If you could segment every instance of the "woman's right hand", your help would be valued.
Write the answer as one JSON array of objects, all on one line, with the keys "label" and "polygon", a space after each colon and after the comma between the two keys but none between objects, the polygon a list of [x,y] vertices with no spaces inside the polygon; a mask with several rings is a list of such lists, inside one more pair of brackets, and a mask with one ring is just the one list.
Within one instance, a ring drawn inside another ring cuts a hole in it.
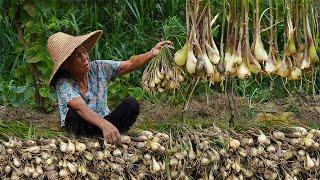
[{"label": "woman's right hand", "polygon": [[102,125],[101,124],[101,129],[103,133],[104,139],[107,143],[114,144],[121,144],[121,137],[119,132],[117,128],[111,123],[105,120],[104,121]]},{"label": "woman's right hand", "polygon": [[121,139],[120,134],[117,128],[111,123],[107,121],[98,114],[88,107],[82,97],[77,97],[75,98],[74,98],[68,102],[69,107],[73,109],[84,119],[88,122],[98,127],[102,130],[104,138],[106,142],[112,144],[116,143],[117,144],[121,144]]}]

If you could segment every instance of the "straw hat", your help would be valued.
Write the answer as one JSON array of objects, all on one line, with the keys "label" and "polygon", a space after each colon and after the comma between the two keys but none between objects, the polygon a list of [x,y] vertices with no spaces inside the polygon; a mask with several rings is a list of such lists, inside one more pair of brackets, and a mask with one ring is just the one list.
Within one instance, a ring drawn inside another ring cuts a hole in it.
[{"label": "straw hat", "polygon": [[99,30],[92,32],[85,35],[75,36],[74,36],[61,32],[56,33],[50,36],[47,43],[47,47],[52,60],[54,64],[51,76],[48,83],[51,85],[53,79],[61,66],[68,58],[74,51],[75,49],[81,45],[83,45],[86,49],[88,53],[89,54],[102,34],[103,32],[102,30]]}]

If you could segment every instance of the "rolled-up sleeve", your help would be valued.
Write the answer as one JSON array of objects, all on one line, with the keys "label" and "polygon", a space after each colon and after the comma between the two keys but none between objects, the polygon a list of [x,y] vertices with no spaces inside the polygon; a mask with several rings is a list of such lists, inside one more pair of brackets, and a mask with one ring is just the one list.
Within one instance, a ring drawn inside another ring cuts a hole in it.
[{"label": "rolled-up sleeve", "polygon": [[74,87],[66,80],[62,80],[62,81],[57,82],[56,87],[56,91],[58,99],[59,105],[60,116],[61,122],[61,126],[64,126],[65,124],[65,120],[67,113],[69,109],[68,106],[68,102],[73,99],[80,96],[80,92]]},{"label": "rolled-up sleeve", "polygon": [[66,106],[68,102],[74,98],[79,97],[80,95],[79,93],[75,88],[71,86],[71,84],[65,81],[62,81],[57,88],[57,95],[59,100],[62,104],[66,104]]},{"label": "rolled-up sleeve", "polygon": [[97,60],[96,62],[98,66],[98,68],[102,73],[105,78],[107,78],[107,81],[110,81],[117,77],[119,74],[121,61],[103,60]]}]

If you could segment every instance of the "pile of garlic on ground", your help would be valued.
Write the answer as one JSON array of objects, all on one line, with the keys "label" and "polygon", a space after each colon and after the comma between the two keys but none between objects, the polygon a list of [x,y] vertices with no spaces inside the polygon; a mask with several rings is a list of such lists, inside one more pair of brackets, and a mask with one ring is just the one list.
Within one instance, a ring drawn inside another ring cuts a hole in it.
[{"label": "pile of garlic on ground", "polygon": [[8,141],[1,141],[0,148],[0,176],[4,179],[41,178],[56,179],[102,179],[106,178],[117,179],[235,179],[320,179],[320,150],[319,146],[320,140],[320,130],[308,129],[300,127],[286,128],[265,133],[259,130],[249,130],[244,134],[239,134],[233,131],[223,132],[215,126],[204,129],[191,129],[182,126],[170,134],[142,131],[131,136],[122,136],[122,145],[117,147],[109,144],[104,145],[93,139],[70,139],[62,137],[54,139],[29,140],[23,141],[13,138]]}]

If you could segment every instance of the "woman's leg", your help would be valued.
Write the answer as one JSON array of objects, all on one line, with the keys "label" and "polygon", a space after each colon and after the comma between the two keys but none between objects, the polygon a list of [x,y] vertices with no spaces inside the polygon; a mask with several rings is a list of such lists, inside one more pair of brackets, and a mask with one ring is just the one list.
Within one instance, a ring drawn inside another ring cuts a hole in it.
[{"label": "woman's leg", "polygon": [[65,124],[65,128],[69,131],[73,132],[75,135],[80,136],[87,136],[98,135],[102,135],[102,131],[96,126],[91,124],[82,118],[75,110],[71,109],[69,109],[67,114],[66,117]]},{"label": "woman's leg", "polygon": [[[138,115],[139,115],[140,109],[138,102],[133,98],[132,97],[128,97],[121,103],[116,107],[116,109],[106,116],[103,118],[105,119],[112,123],[121,133],[128,131],[131,126],[133,125],[136,120]],[[89,136],[96,135],[102,136],[102,132],[100,128],[96,126],[91,124],[82,118],[77,112],[70,108],[66,116],[65,124],[65,128],[70,131],[74,132],[75,135],[85,136]]]},{"label": "woman's leg", "polygon": [[117,127],[117,128],[119,131],[119,132],[123,133],[129,130],[129,128],[133,125],[137,118],[140,112],[140,108],[139,104],[136,99],[135,99],[132,97],[127,97],[123,102],[118,105],[114,111],[113,111],[108,115],[104,117],[107,120]]}]

